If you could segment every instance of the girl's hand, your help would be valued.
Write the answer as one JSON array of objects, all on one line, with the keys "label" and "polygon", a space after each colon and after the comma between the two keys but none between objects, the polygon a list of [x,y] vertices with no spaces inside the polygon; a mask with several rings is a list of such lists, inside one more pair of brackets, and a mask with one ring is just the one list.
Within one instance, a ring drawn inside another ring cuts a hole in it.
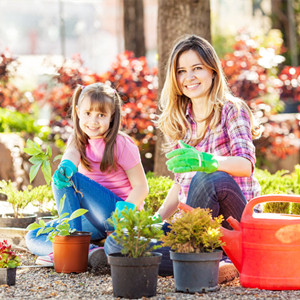
[{"label": "girl's hand", "polygon": [[214,157],[213,155],[208,153],[204,152],[197,151],[194,147],[189,146],[181,141],[179,143],[182,148],[178,149],[166,154],[166,156],[169,160],[166,162],[168,169],[174,173],[182,173],[194,171],[199,171],[209,173],[215,172],[218,169],[219,165],[218,161]]},{"label": "girl's hand", "polygon": [[56,187],[59,189],[66,187],[68,187],[72,185],[70,181],[71,177],[77,172],[77,168],[72,161],[68,160],[63,160],[59,165],[53,176],[53,181]]}]

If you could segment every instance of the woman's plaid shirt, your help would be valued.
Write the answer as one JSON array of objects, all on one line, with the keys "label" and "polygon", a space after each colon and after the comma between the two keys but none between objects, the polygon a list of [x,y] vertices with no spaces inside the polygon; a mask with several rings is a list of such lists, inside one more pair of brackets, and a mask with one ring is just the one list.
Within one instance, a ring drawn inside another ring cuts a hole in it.
[{"label": "woman's plaid shirt", "polygon": [[[219,123],[214,130],[208,129],[202,141],[195,147],[198,151],[205,152],[220,156],[238,156],[246,158],[252,163],[253,171],[256,162],[255,151],[255,147],[252,141],[251,129],[249,117],[247,110],[243,107],[238,111],[236,107],[229,101],[223,105],[220,125]],[[257,180],[252,174],[250,177],[240,177],[232,176],[240,187],[245,197],[248,201],[255,197],[259,196],[260,192],[260,186]],[[179,195],[179,202],[186,202],[190,184],[195,172],[185,173],[175,174],[175,182],[181,185],[181,189]],[[188,130],[187,134],[183,140],[185,142],[189,141],[191,136],[195,140],[197,136],[196,127],[196,123],[192,117],[191,104],[189,104],[186,111],[187,119],[191,125],[192,133]],[[175,148],[179,148],[178,144]]]}]

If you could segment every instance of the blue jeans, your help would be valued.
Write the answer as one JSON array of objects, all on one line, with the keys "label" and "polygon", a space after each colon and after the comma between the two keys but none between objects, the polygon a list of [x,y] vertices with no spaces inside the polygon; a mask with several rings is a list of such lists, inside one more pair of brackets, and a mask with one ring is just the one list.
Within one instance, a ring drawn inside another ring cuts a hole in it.
[{"label": "blue jeans", "polygon": [[[191,182],[187,199],[187,204],[195,208],[198,207],[211,209],[213,218],[222,213],[225,219],[231,215],[236,219],[240,220],[244,208],[246,204],[246,200],[240,188],[231,176],[224,172],[217,171],[209,174],[201,172],[196,173]],[[164,247],[154,250],[163,254],[162,260],[160,266],[159,273],[161,276],[172,275],[173,273],[172,261],[170,260],[169,247]],[[109,236],[105,242],[104,248],[106,255],[113,253],[120,252],[122,247],[116,243],[112,236]],[[166,222],[162,228],[165,233],[170,230]],[[224,222],[224,227],[231,227],[225,220]]]},{"label": "blue jeans", "polygon": [[223,214],[224,220],[222,224],[226,229],[232,229],[226,220],[230,216],[240,221],[244,209],[247,201],[239,186],[230,175],[224,172],[218,171],[213,173],[208,174],[201,172],[196,173],[191,182],[189,191],[186,203],[192,207],[197,208],[195,207],[207,208],[211,210],[213,218]]},{"label": "blue jeans", "polygon": [[[115,209],[116,202],[124,200],[122,199],[106,188],[82,174],[77,172],[73,175],[72,179],[77,190],[81,192],[83,196],[75,190],[72,186],[60,189],[57,189],[53,183],[52,188],[57,207],[59,207],[60,200],[65,193],[65,204],[62,213],[68,212],[70,216],[77,208],[84,208],[88,210],[87,214],[70,221],[71,228],[80,231],[87,231],[92,233],[91,240],[100,240],[106,238],[106,231],[112,231],[113,227],[107,223],[107,219],[110,218],[112,213]],[[29,250],[36,255],[47,255],[52,252],[52,243],[46,240],[47,234],[36,236],[38,229],[27,232],[26,239],[26,243]],[[45,225],[49,226],[50,222]]]}]

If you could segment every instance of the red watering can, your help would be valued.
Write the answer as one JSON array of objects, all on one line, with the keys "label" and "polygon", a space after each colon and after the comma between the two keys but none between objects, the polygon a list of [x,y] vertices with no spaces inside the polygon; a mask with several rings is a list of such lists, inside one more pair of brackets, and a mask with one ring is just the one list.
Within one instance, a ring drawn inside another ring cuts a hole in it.
[{"label": "red watering can", "polygon": [[[300,289],[300,215],[293,215],[269,213],[254,213],[253,209],[258,204],[268,202],[293,202],[300,203],[300,195],[267,195],[255,198],[248,202],[242,215],[240,223],[232,217],[227,218],[228,223],[232,226],[233,230],[228,230],[222,227],[221,230],[223,234],[222,240],[226,243],[223,248],[240,273],[240,282],[243,287],[276,290],[289,290]],[[190,206],[180,204],[179,208],[186,211],[192,209]]]}]

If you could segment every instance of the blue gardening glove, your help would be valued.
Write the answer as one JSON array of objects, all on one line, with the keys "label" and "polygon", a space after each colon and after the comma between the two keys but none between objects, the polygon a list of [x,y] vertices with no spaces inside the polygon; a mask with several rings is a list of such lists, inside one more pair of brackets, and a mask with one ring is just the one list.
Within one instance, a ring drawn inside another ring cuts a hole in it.
[{"label": "blue gardening glove", "polygon": [[120,219],[121,215],[121,213],[126,207],[129,211],[130,209],[132,210],[136,207],[135,204],[129,202],[123,201],[119,201],[116,203],[116,207],[115,210],[118,209],[118,215]]},{"label": "blue gardening glove", "polygon": [[205,152],[201,152],[197,150],[193,147],[184,143],[180,140],[179,143],[182,148],[177,149],[170,152],[165,155],[169,160],[166,162],[168,169],[174,173],[182,173],[194,171],[199,171],[209,173],[215,172],[218,168],[219,165],[217,160],[215,159],[213,155]]},{"label": "blue gardening glove", "polygon": [[74,163],[69,160],[63,160],[59,165],[53,176],[53,181],[55,185],[58,189],[62,189],[62,188],[71,186],[70,178],[77,172],[77,168],[74,164]]},{"label": "blue gardening glove", "polygon": [[[135,204],[129,202],[123,201],[118,201],[116,204],[115,212],[118,208],[118,218],[121,219],[122,219],[122,218],[121,214],[123,210],[127,208],[129,210],[134,210],[136,206]],[[116,221],[113,216],[114,229],[115,228],[116,230]]]}]

